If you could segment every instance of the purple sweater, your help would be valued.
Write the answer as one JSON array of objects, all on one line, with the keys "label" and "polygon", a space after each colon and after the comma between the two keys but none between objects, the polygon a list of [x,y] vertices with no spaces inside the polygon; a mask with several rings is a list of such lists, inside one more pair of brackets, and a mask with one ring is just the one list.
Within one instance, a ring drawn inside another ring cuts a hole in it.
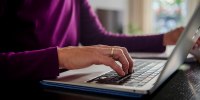
[{"label": "purple sweater", "polygon": [[119,35],[108,32],[103,28],[97,17],[89,4],[87,0],[1,0],[0,3],[0,75],[1,79],[31,79],[35,80],[56,78],[59,73],[58,67],[57,46],[61,47],[72,46],[76,46],[80,43],[83,45],[93,45],[97,44],[116,45],[125,47],[131,52],[161,52],[165,50],[165,48],[162,44],[163,39],[163,35],[141,36],[131,36]]}]

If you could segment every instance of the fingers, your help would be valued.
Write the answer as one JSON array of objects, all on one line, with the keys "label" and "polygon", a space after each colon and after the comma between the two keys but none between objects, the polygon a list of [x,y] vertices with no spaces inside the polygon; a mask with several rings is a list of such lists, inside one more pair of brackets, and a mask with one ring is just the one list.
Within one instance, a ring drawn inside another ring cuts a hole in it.
[{"label": "fingers", "polygon": [[133,72],[133,61],[130,55],[131,54],[129,54],[127,49],[123,47],[118,47],[120,48],[124,51],[123,52],[125,55],[129,63],[129,65],[128,72],[131,73]]},{"label": "fingers", "polygon": [[192,49],[200,48],[200,38],[198,38],[198,39],[194,45]]},{"label": "fingers", "polygon": [[123,76],[125,75],[125,73],[122,69],[115,61],[115,60],[107,56],[100,56],[99,59],[100,57],[99,62],[101,65],[102,63],[106,65],[111,67],[112,69],[118,73],[118,75]]},{"label": "fingers", "polygon": [[128,60],[123,52],[123,50],[116,48],[114,49],[113,58],[114,60],[118,60],[122,65],[122,68],[125,73],[128,74],[129,64]]},{"label": "fingers", "polygon": [[127,49],[123,47],[115,46],[113,46],[120,49],[121,51],[122,49],[122,52],[125,56],[128,62],[129,63],[128,68],[124,67],[123,68],[127,75],[127,73],[132,73],[133,71],[133,61],[130,55],[129,54]]},{"label": "fingers", "polygon": [[[122,64],[122,68],[123,70],[126,74],[131,73],[132,73],[133,69],[132,71],[133,65],[133,61],[128,52],[126,48],[117,46],[113,46],[101,45],[95,45],[96,47],[100,47],[101,49],[98,49],[102,51],[99,52],[105,51],[103,53],[105,54],[103,55],[110,56],[110,58],[111,58],[120,62]],[[111,53],[113,53],[112,58],[111,55]],[[101,50],[103,47],[104,50]],[[112,49],[113,48],[115,49]]]},{"label": "fingers", "polygon": [[200,39],[199,37],[196,43],[198,45],[200,45]]}]

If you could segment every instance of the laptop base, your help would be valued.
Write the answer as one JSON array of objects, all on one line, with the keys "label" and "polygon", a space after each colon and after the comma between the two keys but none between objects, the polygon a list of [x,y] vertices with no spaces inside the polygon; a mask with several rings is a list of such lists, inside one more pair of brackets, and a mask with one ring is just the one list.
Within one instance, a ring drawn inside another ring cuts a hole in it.
[{"label": "laptop base", "polygon": [[67,84],[57,83],[49,82],[45,81],[41,81],[42,86],[45,88],[51,87],[65,89],[73,90],[77,90],[87,92],[89,93],[90,92],[92,93],[105,94],[116,96],[128,97],[133,98],[142,98],[146,95],[144,94],[139,94],[132,92],[134,93],[127,92],[117,91],[105,89],[96,88],[90,87],[80,86]]}]

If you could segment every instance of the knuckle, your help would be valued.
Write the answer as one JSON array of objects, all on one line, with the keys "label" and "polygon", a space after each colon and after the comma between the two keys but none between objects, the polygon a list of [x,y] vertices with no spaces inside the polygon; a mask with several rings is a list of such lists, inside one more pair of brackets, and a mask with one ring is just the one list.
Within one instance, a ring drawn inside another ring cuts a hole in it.
[{"label": "knuckle", "polygon": [[124,61],[124,66],[127,67],[129,66],[129,62],[127,60],[125,63]]},{"label": "knuckle", "polygon": [[123,54],[123,50],[121,48],[117,50],[120,52],[118,53]]},{"label": "knuckle", "polygon": [[128,52],[127,48],[123,47],[124,51]]},{"label": "knuckle", "polygon": [[123,50],[124,51],[127,49],[124,47],[117,47]]},{"label": "knuckle", "polygon": [[128,50],[124,47],[120,47],[124,50]]},{"label": "knuckle", "polygon": [[123,53],[124,52],[120,49],[116,49],[115,51],[116,57],[122,57]]}]

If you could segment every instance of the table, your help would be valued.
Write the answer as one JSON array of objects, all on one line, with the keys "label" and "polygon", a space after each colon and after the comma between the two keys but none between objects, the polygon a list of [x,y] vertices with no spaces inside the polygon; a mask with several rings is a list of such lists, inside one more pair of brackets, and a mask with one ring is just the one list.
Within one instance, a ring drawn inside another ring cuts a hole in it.
[{"label": "table", "polygon": [[[131,98],[116,96],[98,94],[86,92],[77,91],[67,90],[56,88],[43,88],[39,82],[40,81],[23,81],[17,80],[19,81],[13,81],[1,82],[0,88],[1,92],[1,98],[12,99],[20,100],[23,99],[37,99],[42,100],[40,99],[51,100],[124,100],[133,99],[135,98]],[[151,95],[146,96],[141,99],[148,100],[199,100],[200,98],[200,64],[192,60],[184,63],[164,84],[159,87],[157,91],[156,91]]]},{"label": "table", "polygon": [[[157,100],[199,100],[200,98],[200,64],[195,61],[192,59],[193,60],[189,60],[182,65],[164,84],[159,87],[157,91],[156,91],[151,95],[146,96],[141,99],[150,100],[148,99]],[[79,91],[65,90],[54,88],[48,88],[42,90],[47,94],[45,95],[50,95],[54,97],[54,98],[58,98],[61,100],[66,100],[64,99],[71,100],[114,100],[120,100],[129,99],[133,99],[135,98],[131,98],[116,96],[112,96],[108,95],[98,94],[83,92]]]}]

